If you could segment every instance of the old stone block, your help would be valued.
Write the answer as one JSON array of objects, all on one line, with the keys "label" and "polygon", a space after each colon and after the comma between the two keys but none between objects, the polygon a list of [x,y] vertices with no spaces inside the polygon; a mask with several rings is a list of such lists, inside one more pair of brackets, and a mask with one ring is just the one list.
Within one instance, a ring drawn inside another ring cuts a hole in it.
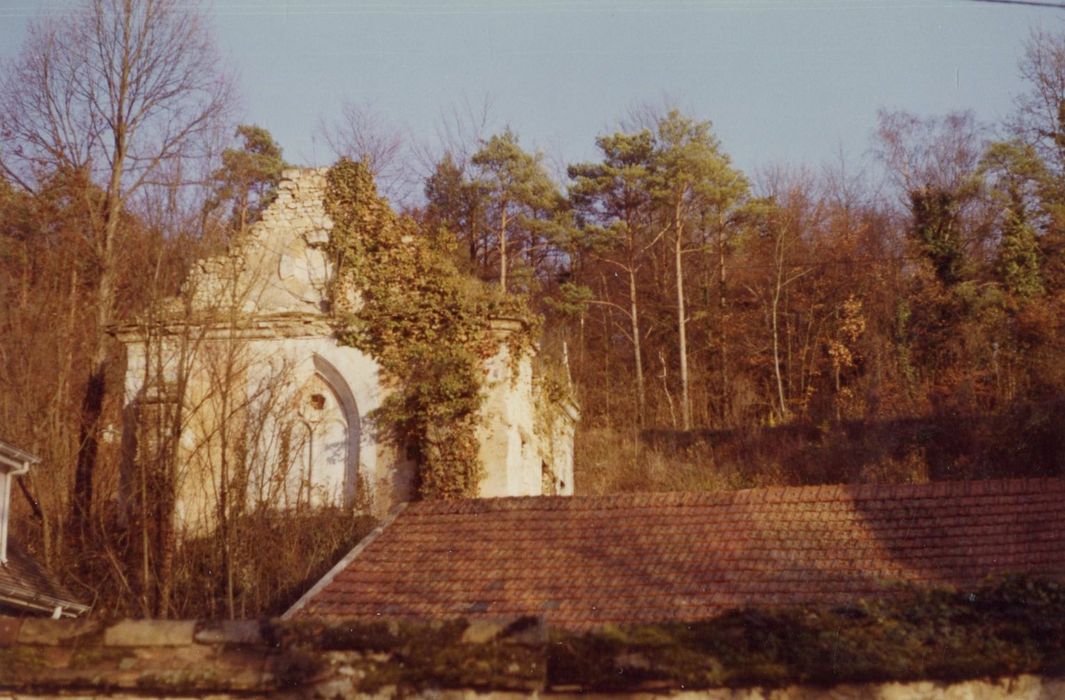
[{"label": "old stone block", "polygon": [[206,620],[197,623],[194,634],[194,641],[198,644],[210,645],[221,644],[224,642],[224,634],[222,628],[222,621]]},{"label": "old stone block", "polygon": [[310,246],[319,246],[327,244],[329,241],[329,232],[323,227],[307,231],[303,235],[304,241]]},{"label": "old stone block", "polygon": [[14,645],[17,641],[22,621],[21,619],[8,617],[0,617],[0,647],[6,647]]},{"label": "old stone block", "polygon": [[256,620],[227,620],[214,622],[201,622],[194,635],[195,642],[201,644],[259,645],[263,643],[263,639],[260,622]]},{"label": "old stone block", "polygon": [[229,689],[236,691],[247,691],[262,690],[269,687],[265,677],[265,657],[258,653],[251,653],[241,656],[223,655],[216,664],[224,667],[225,686]]},{"label": "old stone block", "polygon": [[141,654],[151,654],[174,668],[199,668],[209,662],[216,665],[217,655],[217,650],[207,645],[190,644],[176,647],[165,647],[145,648],[137,651]]},{"label": "old stone block", "polygon": [[36,666],[45,677],[57,670],[63,670],[70,667],[74,651],[72,648],[62,647],[38,647],[29,651],[26,647],[18,647],[29,652],[34,661]]},{"label": "old stone block", "polygon": [[18,638],[19,644],[36,645],[48,645],[53,646],[62,644],[68,641],[94,632],[100,628],[100,622],[86,619],[71,620],[67,619],[61,620],[30,618],[23,621]]},{"label": "old stone block", "polygon": [[507,626],[507,622],[496,620],[473,620],[462,634],[461,643],[472,644],[483,644],[490,641],[498,636]]},{"label": "old stone block", "polygon": [[105,646],[178,646],[192,644],[195,627],[195,621],[143,620],[123,620],[105,631]]},{"label": "old stone block", "polygon": [[354,696],[354,687],[352,681],[346,678],[339,678],[317,683],[314,685],[313,697],[318,698],[342,698]]}]

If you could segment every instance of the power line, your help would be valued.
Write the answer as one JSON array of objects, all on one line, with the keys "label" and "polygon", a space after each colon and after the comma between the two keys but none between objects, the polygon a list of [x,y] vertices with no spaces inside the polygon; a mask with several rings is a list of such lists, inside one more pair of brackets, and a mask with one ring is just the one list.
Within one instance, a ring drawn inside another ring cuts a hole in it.
[{"label": "power line", "polygon": [[1040,0],[969,0],[972,2],[991,4],[1010,5],[1024,6],[1045,8],[1058,9],[1065,9],[1065,3],[1061,2],[1052,2]]},{"label": "power line", "polygon": [[[632,14],[701,13],[776,10],[846,10],[923,9],[931,6],[948,7],[965,0],[940,0],[934,4],[927,0],[758,0],[658,0],[654,3],[643,0],[511,0],[503,4],[486,0],[452,0],[448,2],[428,2],[424,0],[401,2],[377,0],[354,3],[349,0],[218,0],[209,5],[209,14],[224,16],[283,16],[454,15],[470,14],[495,15],[538,13],[543,14]],[[10,6],[0,8],[0,18],[25,18],[45,14],[69,14],[82,6],[80,0],[47,0],[43,5],[26,0],[16,0]],[[1036,0],[970,0],[976,2],[991,2],[1065,8],[1065,3],[1043,2]],[[192,9],[203,7],[197,0],[178,0],[177,4]]]}]

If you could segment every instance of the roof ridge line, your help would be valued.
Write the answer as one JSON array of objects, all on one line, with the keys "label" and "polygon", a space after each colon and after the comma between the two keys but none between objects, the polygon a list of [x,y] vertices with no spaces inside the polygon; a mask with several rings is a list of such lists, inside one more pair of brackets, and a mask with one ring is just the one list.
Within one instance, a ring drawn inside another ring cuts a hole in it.
[{"label": "roof ridge line", "polygon": [[577,505],[593,503],[608,508],[614,504],[653,505],[682,507],[715,500],[743,503],[767,503],[805,501],[812,494],[815,500],[837,500],[841,497],[856,501],[911,498],[1021,494],[1033,491],[1065,491],[1065,478],[1049,476],[987,479],[941,480],[919,483],[884,483],[779,485],[712,491],[649,491],[567,496],[555,495],[535,495],[432,501],[417,501],[412,504],[419,513],[467,511],[537,510],[550,503],[552,509],[567,509]]}]

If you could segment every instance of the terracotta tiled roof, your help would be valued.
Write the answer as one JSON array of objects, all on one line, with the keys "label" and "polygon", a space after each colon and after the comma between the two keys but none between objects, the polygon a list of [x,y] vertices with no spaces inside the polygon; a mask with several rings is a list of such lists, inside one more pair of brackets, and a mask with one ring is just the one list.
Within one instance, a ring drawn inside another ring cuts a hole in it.
[{"label": "terracotta tiled roof", "polygon": [[734,606],[810,603],[838,604],[891,593],[891,584],[902,582],[973,587],[991,574],[1017,572],[1065,579],[1065,481],[1056,478],[897,485],[828,486],[762,489],[715,493],[641,494],[594,497],[538,497],[414,503],[357,549],[288,614],[364,618],[418,618],[542,616],[552,625],[577,628],[605,623],[705,619]]},{"label": "terracotta tiled roof", "polygon": [[80,614],[88,610],[88,606],[75,601],[70,594],[52,578],[40,564],[13,542],[8,542],[8,561],[0,563],[0,607],[9,607],[25,611],[47,614],[51,614],[57,606],[63,608],[64,614],[69,616]]}]

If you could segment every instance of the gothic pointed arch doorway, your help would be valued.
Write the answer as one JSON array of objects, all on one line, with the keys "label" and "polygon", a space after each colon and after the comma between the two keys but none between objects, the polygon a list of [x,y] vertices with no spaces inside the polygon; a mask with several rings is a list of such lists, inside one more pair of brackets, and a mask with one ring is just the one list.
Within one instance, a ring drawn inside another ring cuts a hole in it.
[{"label": "gothic pointed arch doorway", "polygon": [[286,492],[289,506],[308,505],[312,506],[339,505],[350,506],[355,502],[358,488],[359,452],[361,424],[357,405],[347,382],[331,363],[316,354],[313,358],[313,373],[297,392],[295,398],[297,454]]}]

